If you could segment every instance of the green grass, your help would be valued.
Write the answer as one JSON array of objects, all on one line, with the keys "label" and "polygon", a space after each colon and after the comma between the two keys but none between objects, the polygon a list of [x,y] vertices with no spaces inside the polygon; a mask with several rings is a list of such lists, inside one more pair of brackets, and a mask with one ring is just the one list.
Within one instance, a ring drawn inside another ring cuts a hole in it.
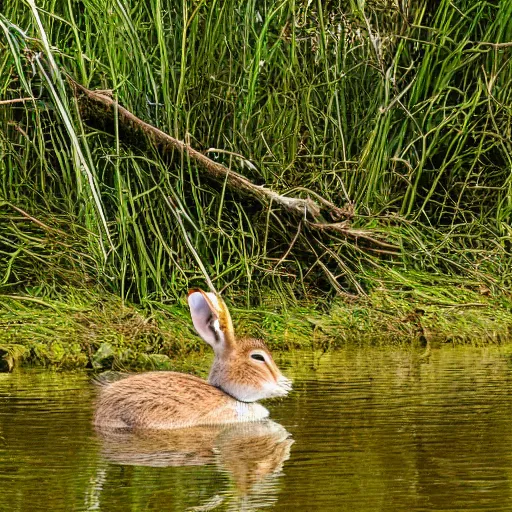
[{"label": "green grass", "polygon": [[[392,3],[388,2],[248,1],[85,0],[79,3],[63,0],[7,0],[0,16],[0,101],[27,99],[0,105],[0,294],[28,298],[13,310],[23,318],[22,308],[37,309],[35,300],[59,304],[58,311],[65,311],[66,293],[106,295],[126,307],[135,303],[145,317],[181,302],[189,287],[204,286],[204,278],[166,201],[169,196],[187,212],[187,233],[218,289],[241,309],[267,311],[268,296],[284,311],[301,305],[325,313],[336,296],[371,307],[388,296],[405,305],[433,285],[456,302],[493,303],[507,326],[511,285],[512,141],[512,2],[462,1]],[[336,205],[353,211],[350,228],[368,230],[400,247],[400,254],[388,254],[381,247],[337,233],[313,231],[277,208],[266,208],[206,179],[202,169],[185,157],[164,155],[140,141],[126,139],[115,117],[111,131],[85,124],[65,75],[89,88],[111,89],[114,97],[136,115],[254,181],[288,196],[305,197],[317,194]],[[75,320],[64,321],[62,329],[75,329]]]},{"label": "green grass", "polygon": [[[260,308],[238,308],[230,304],[237,334],[263,338],[274,351],[305,349],[320,352],[350,346],[411,344],[422,350],[445,344],[500,344],[509,340],[512,333],[512,310],[510,301],[493,299],[478,292],[439,282],[435,286],[426,282],[422,285],[392,291],[388,289],[376,290],[370,297],[354,300],[340,297],[331,303],[321,302],[284,305],[277,292],[268,292]],[[29,296],[0,296],[0,327],[3,333],[0,343],[0,368],[11,368],[18,363],[42,365],[55,368],[90,368],[95,370],[160,369],[190,371],[199,367],[205,370],[212,356],[211,350],[193,331],[185,301],[167,305],[160,304],[153,312],[130,305],[123,305],[118,297],[92,290],[87,293],[70,290],[59,298],[42,300]]]}]

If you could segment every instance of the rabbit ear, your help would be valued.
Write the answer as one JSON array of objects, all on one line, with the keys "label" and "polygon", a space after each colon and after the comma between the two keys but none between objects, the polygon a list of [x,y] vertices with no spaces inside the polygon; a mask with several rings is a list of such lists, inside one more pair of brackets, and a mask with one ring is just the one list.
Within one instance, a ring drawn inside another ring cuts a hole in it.
[{"label": "rabbit ear", "polygon": [[227,307],[221,298],[213,293],[201,291],[203,290],[194,289],[189,291],[188,298],[188,302],[194,327],[203,340],[212,346],[216,354],[230,347],[234,344],[234,333],[231,318]]}]

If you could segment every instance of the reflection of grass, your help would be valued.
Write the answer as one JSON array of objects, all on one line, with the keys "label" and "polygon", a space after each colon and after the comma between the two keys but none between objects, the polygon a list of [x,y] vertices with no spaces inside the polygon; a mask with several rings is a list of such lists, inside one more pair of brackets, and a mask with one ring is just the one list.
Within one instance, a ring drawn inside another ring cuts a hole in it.
[{"label": "reflection of grass", "polygon": [[[204,280],[169,209],[168,196],[188,214],[187,233],[215,283],[233,303],[244,307],[242,327],[263,333],[283,349],[312,342],[327,345],[351,341],[437,336],[456,339],[504,339],[509,325],[506,294],[511,282],[511,239],[510,52],[512,10],[509,4],[463,0],[460,4],[409,2],[406,12],[382,2],[351,2],[342,10],[320,2],[172,2],[150,0],[142,7],[134,1],[83,0],[79,8],[73,2],[39,0],[37,11],[32,1],[10,0],[0,15],[0,101],[21,100],[0,107],[0,264],[1,321],[8,342],[30,347],[30,358],[58,365],[83,366],[103,343],[103,355],[117,364],[159,366],[172,364],[162,358],[140,358],[140,353],[178,354],[199,347],[189,330],[184,307],[172,305]],[[352,233],[372,233],[373,239],[308,228],[280,210],[265,208],[205,179],[200,169],[185,157],[167,156],[126,135],[113,114],[110,126],[86,126],[65,80],[65,72],[89,88],[111,89],[113,97],[145,121],[207,153],[211,158],[280,193],[297,197],[325,198],[324,220],[345,220]],[[328,203],[342,207],[348,219],[331,219]],[[374,242],[384,239],[401,249],[396,255]]]},{"label": "reflection of grass", "polygon": [[[151,315],[133,306],[123,305],[114,295],[68,295],[60,300],[51,300],[44,306],[25,299],[0,298],[0,325],[3,333],[0,342],[0,352],[11,366],[15,359],[64,368],[68,367],[163,369],[176,369],[182,371],[200,370],[205,374],[211,354],[208,348],[194,333],[188,317],[188,309],[184,301],[171,306],[159,305]],[[357,300],[336,300],[330,304],[296,304],[285,307],[277,295],[275,303],[268,301],[263,308],[249,310],[232,308],[235,324],[239,333],[264,338],[273,350],[288,350],[307,347],[324,350],[355,344],[428,342],[475,343],[501,342],[511,337],[512,323],[511,303],[490,298],[469,289],[451,288],[449,294],[443,286],[426,285],[392,293],[376,291],[368,297]]]}]

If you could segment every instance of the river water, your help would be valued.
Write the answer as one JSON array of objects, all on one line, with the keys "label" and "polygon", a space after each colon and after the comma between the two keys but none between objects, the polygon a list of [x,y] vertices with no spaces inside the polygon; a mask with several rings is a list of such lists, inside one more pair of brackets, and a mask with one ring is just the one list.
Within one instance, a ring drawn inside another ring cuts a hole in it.
[{"label": "river water", "polygon": [[426,356],[409,348],[348,349],[322,355],[305,352],[281,354],[275,358],[285,374],[294,379],[294,391],[287,398],[265,403],[271,412],[272,422],[213,429],[194,429],[164,432],[97,434],[91,424],[95,393],[90,374],[31,370],[0,375],[0,511],[246,511],[252,510],[373,512],[378,511],[512,511],[512,346],[496,347],[443,347]]}]

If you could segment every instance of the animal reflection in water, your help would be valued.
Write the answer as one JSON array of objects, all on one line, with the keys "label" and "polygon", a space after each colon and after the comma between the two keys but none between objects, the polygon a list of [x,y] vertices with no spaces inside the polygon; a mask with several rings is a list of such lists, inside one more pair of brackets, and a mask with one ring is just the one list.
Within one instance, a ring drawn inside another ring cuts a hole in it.
[{"label": "animal reflection in water", "polygon": [[[261,422],[241,423],[228,425],[202,426],[171,430],[150,430],[138,431],[107,429],[97,429],[103,443],[103,455],[107,460],[120,464],[159,467],[193,466],[212,464],[229,476],[234,488],[234,493],[218,493],[205,504],[188,510],[193,511],[213,510],[222,504],[224,509],[231,510],[256,510],[271,506],[277,498],[278,488],[278,477],[281,473],[283,464],[289,457],[293,442],[285,428],[269,419]],[[228,498],[229,494],[235,495]]]},{"label": "animal reflection in water", "polygon": [[269,413],[263,406],[256,402],[261,399],[284,396],[291,390],[291,381],[282,375],[263,341],[252,338],[239,338],[235,336],[229,311],[220,296],[193,289],[189,294],[188,299],[193,324],[199,335],[213,348],[215,357],[207,381],[191,375],[173,372],[151,372],[129,376],[116,382],[103,385],[98,398],[94,421],[97,427],[144,429],[172,429],[202,425],[213,425],[257,421],[267,418]]}]

